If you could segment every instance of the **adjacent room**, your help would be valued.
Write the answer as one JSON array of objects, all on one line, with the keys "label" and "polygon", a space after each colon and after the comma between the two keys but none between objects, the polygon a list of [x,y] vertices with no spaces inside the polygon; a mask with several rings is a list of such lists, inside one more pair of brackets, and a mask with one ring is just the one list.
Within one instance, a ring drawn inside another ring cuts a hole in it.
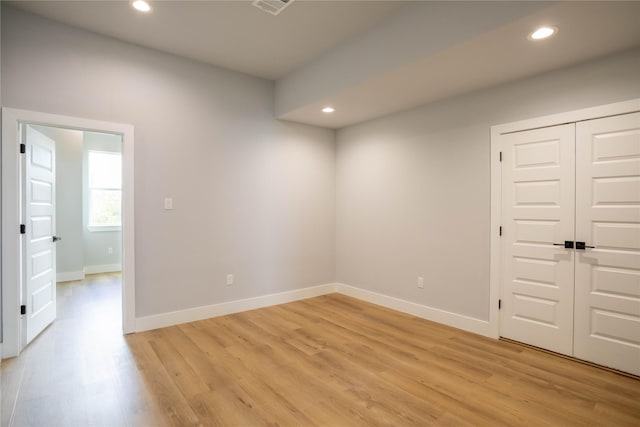
[{"label": "adjacent room", "polygon": [[132,426],[569,425],[638,426],[640,416],[640,2],[230,0],[226,1],[20,1],[0,2],[0,103],[2,107],[0,418],[1,426]]}]

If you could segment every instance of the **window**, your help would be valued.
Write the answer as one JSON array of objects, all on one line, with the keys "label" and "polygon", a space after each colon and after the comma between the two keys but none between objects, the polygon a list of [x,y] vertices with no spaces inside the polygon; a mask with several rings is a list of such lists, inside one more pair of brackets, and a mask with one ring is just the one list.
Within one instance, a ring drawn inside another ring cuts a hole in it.
[{"label": "window", "polygon": [[89,219],[88,224],[90,228],[113,227],[121,227],[122,171],[121,153],[108,152],[88,151],[88,178],[89,200]]}]

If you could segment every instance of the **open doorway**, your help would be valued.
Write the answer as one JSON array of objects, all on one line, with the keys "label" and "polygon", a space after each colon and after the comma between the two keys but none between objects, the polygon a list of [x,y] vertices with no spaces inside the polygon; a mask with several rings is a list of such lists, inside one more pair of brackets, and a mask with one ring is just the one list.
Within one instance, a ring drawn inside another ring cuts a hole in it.
[{"label": "open doorway", "polygon": [[103,273],[121,272],[122,265],[122,135],[38,125],[29,125],[38,131],[49,137],[55,142],[56,184],[56,235],[61,239],[56,246],[56,281],[60,283],[84,279],[85,275]]},{"label": "open doorway", "polygon": [[[62,313],[67,306],[66,302],[74,300],[78,293],[86,294],[82,304],[91,306],[93,312],[104,314],[101,320],[113,325],[120,325],[121,305],[112,303],[121,299],[122,241],[122,135],[41,125],[25,124],[30,132],[38,132],[51,140],[55,149],[55,251],[55,278],[58,299],[57,304],[58,310],[57,317],[68,317],[71,313]],[[39,307],[26,307],[27,323],[29,314]],[[82,287],[92,287],[91,291],[83,290]],[[31,340],[28,332],[27,343]]]},{"label": "open doorway", "polygon": [[[107,274],[121,284],[121,330],[125,333],[135,332],[134,279],[135,275],[133,201],[133,126],[34,112],[3,108],[2,171],[2,331],[2,358],[17,356],[26,345],[33,313],[23,307],[30,303],[34,306],[34,294],[27,291],[29,272],[25,260],[34,259],[28,251],[29,244],[38,239],[59,245],[60,256],[54,256],[55,262],[50,262],[55,282],[77,281],[89,274]],[[22,230],[30,228],[26,214],[26,189],[30,186],[25,174],[29,159],[33,160],[23,145],[28,132],[38,133],[44,140],[59,141],[60,161],[57,165],[60,190],[52,198],[61,208],[53,210],[60,219],[52,222],[54,226],[40,237],[21,234]]]}]

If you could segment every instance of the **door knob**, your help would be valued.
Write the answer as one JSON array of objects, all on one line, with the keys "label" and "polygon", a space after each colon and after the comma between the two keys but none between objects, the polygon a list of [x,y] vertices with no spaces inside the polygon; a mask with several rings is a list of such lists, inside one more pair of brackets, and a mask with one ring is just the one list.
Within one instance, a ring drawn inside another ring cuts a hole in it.
[{"label": "door knob", "polygon": [[552,245],[559,246],[564,246],[564,248],[571,249],[574,247],[574,242],[572,241],[568,241],[566,239],[564,243],[555,243]]},{"label": "door knob", "polygon": [[590,246],[585,244],[585,242],[582,242],[576,241],[576,249],[579,250],[584,250],[587,248],[595,248],[595,246]]},{"label": "door knob", "polygon": [[53,235],[52,240],[54,243],[60,240],[62,240],[62,237],[54,236]]}]

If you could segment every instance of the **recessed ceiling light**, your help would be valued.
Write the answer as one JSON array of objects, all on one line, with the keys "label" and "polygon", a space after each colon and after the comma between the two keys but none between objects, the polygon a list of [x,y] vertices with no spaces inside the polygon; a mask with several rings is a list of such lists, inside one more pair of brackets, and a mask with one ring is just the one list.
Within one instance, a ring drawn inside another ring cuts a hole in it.
[{"label": "recessed ceiling light", "polygon": [[327,106],[328,107],[323,108],[322,111],[322,112],[327,113],[333,113],[335,110],[335,108]]},{"label": "recessed ceiling light", "polygon": [[554,35],[559,31],[558,27],[552,26],[543,26],[538,28],[534,32],[530,33],[528,38],[531,40],[538,40],[545,39]]},{"label": "recessed ceiling light", "polygon": [[147,1],[143,0],[136,0],[131,2],[132,7],[141,12],[147,13],[151,11],[151,7],[149,3]]}]

